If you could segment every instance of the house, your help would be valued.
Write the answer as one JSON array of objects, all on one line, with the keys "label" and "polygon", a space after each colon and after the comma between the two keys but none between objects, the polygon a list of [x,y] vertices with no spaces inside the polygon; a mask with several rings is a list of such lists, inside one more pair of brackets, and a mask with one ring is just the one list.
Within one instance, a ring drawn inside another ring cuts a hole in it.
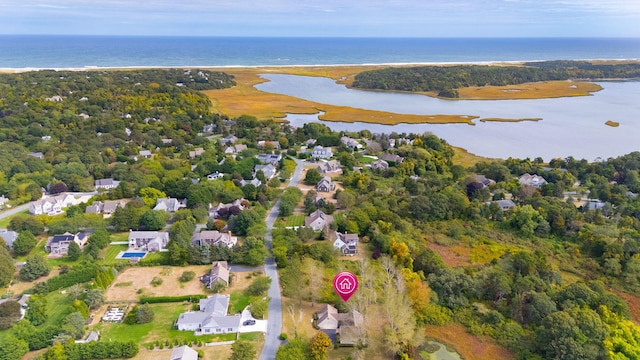
[{"label": "house", "polygon": [[254,178],[250,180],[244,180],[244,179],[240,181],[240,186],[243,187],[249,184],[250,184],[256,187],[259,187],[262,183],[259,179],[255,178]]},{"label": "house", "polygon": [[169,241],[169,232],[145,231],[130,231],[128,239],[129,245],[129,250],[138,250],[155,252],[159,252],[165,249]]},{"label": "house", "polygon": [[227,215],[232,215],[237,214],[246,208],[249,203],[247,199],[238,199],[230,203],[220,203],[214,207],[210,207],[209,212],[209,216],[215,219],[222,217],[227,217]]},{"label": "house", "polygon": [[357,246],[359,239],[358,234],[351,234],[343,233],[336,232],[337,239],[333,243],[334,248],[338,249],[345,255],[353,256],[357,254]]},{"label": "house", "polygon": [[186,345],[182,345],[184,346],[177,347],[173,349],[170,357],[169,360],[198,360],[198,355],[197,351]]},{"label": "house", "polygon": [[269,164],[265,165],[256,165],[254,171],[257,174],[258,171],[262,171],[266,179],[271,179],[276,175],[277,171],[276,167],[272,164]]},{"label": "house", "polygon": [[486,178],[484,175],[474,175],[474,178],[475,182],[482,184],[482,187],[485,188],[492,185],[496,184],[496,182],[494,180]]},{"label": "house", "polygon": [[271,164],[275,165],[279,163],[282,159],[282,155],[280,154],[258,154],[256,157],[259,161],[265,164]]},{"label": "house", "polygon": [[1,229],[0,232],[0,236],[4,241],[7,247],[10,249],[12,248],[14,242],[18,236],[18,233],[14,231],[10,231],[6,229]]},{"label": "house", "polygon": [[101,179],[95,180],[94,185],[96,190],[101,189],[111,189],[116,188],[119,186],[120,182],[115,180],[111,178],[106,178],[108,179]]},{"label": "house", "polygon": [[401,163],[403,162],[404,158],[399,156],[395,154],[381,154],[377,157],[380,159],[388,162]]},{"label": "house", "polygon": [[110,215],[114,213],[118,207],[123,208],[125,207],[126,203],[124,200],[106,200],[104,203],[103,209],[103,213],[106,215]]},{"label": "house", "polygon": [[583,207],[588,210],[595,210],[602,209],[606,206],[605,202],[595,199],[597,200],[589,200],[584,203]]},{"label": "house", "polygon": [[74,242],[82,249],[86,244],[88,240],[88,234],[80,232],[76,234],[72,234],[68,232],[67,233],[51,236],[48,240],[44,249],[52,255],[64,256],[68,254],[69,245]]},{"label": "house", "polygon": [[44,159],[44,154],[41,152],[31,152],[27,155],[41,159]]},{"label": "house", "polygon": [[543,185],[548,183],[547,182],[543,177],[537,175],[533,175],[526,173],[519,177],[519,182],[523,185],[531,186],[535,188],[539,188],[543,186]]},{"label": "house", "polygon": [[305,218],[305,226],[311,228],[315,231],[319,231],[330,225],[333,221],[333,217],[322,212],[322,210],[318,209]]},{"label": "house", "polygon": [[226,261],[217,261],[212,263],[212,268],[209,274],[202,277],[201,280],[207,288],[211,289],[215,283],[220,282],[224,283],[225,286],[229,286],[230,268]]},{"label": "house", "polygon": [[64,101],[63,100],[63,98],[61,96],[57,95],[51,97],[45,98],[45,101],[58,102]]},{"label": "house", "polygon": [[211,174],[207,175],[207,180],[211,181],[223,178],[224,176],[224,174],[217,171],[216,172]]},{"label": "house", "polygon": [[228,135],[228,136],[219,140],[220,144],[224,145],[229,143],[231,144],[235,144],[235,143],[238,139],[236,136],[232,135]]},{"label": "house", "polygon": [[189,158],[191,158],[192,159],[202,155],[205,151],[203,148],[199,147],[194,150],[189,152]]},{"label": "house", "polygon": [[63,209],[76,204],[75,198],[71,195],[67,194],[59,194],[59,195],[51,197],[41,199],[34,202],[30,203],[29,208],[29,212],[34,215],[40,215],[44,214],[51,215],[55,215],[61,213]]},{"label": "house", "polygon": [[323,161],[317,166],[316,170],[317,170],[322,174],[324,174],[330,172],[339,172],[341,169],[340,163],[336,160],[332,160],[328,161]]},{"label": "house", "polygon": [[324,176],[317,184],[315,189],[319,192],[329,192],[334,190],[335,189],[335,185],[332,181],[330,177],[326,176]]},{"label": "house", "polygon": [[86,343],[94,341],[98,341],[100,333],[96,331],[91,331],[85,339],[79,340],[75,340],[75,343]]},{"label": "house", "polygon": [[151,151],[149,150],[143,150],[139,151],[139,156],[143,158],[148,158],[146,159],[152,158],[153,155]]},{"label": "house", "polygon": [[5,206],[9,201],[10,200],[3,195],[1,195],[0,198],[0,209],[4,208]]},{"label": "house", "polygon": [[489,205],[493,203],[495,203],[499,206],[501,210],[505,211],[516,207],[516,204],[511,200],[499,200],[495,201],[489,202],[487,204]]},{"label": "house", "polygon": [[230,300],[230,295],[224,295],[216,294],[216,295],[200,300],[200,311],[194,312],[189,312],[180,314],[175,324],[176,329],[183,331],[194,331],[195,335],[212,334],[233,333],[237,332],[240,326],[241,315],[226,315]]},{"label": "house", "polygon": [[362,335],[364,329],[362,326],[364,321],[363,315],[356,311],[345,313],[338,313],[337,309],[331,305],[325,304],[316,314],[316,326],[325,333],[334,333],[338,335],[338,344],[344,346],[354,346],[364,339]]},{"label": "house", "polygon": [[380,159],[377,160],[371,163],[371,165],[370,165],[372,170],[386,170],[390,167],[389,166],[388,162]]},{"label": "house", "polygon": [[175,212],[182,208],[186,208],[187,204],[187,200],[185,199],[181,201],[175,198],[158,198],[156,201],[156,206],[152,209],[155,210],[169,212]]},{"label": "house", "polygon": [[320,146],[315,146],[313,149],[311,154],[313,159],[329,159],[334,156],[333,155],[331,148],[327,148]]},{"label": "house", "polygon": [[85,210],[85,214],[100,214],[103,212],[104,208],[104,203],[100,201],[94,201],[92,204],[87,206]]},{"label": "house", "polygon": [[220,232],[216,230],[206,230],[199,233],[194,234],[191,240],[192,244],[199,246],[202,246],[206,244],[216,246],[222,246],[226,247],[231,248],[237,244],[237,237],[232,237],[230,232]]},{"label": "house", "polygon": [[164,145],[171,145],[173,141],[173,139],[166,138],[162,138],[164,139],[161,139],[161,141],[163,144]]},{"label": "house", "polygon": [[224,151],[225,154],[229,154],[234,155],[239,153],[247,149],[247,145],[243,144],[236,144],[238,145],[233,145],[226,148]]},{"label": "house", "polygon": [[213,133],[215,129],[216,125],[214,124],[207,124],[203,126],[203,133]]},{"label": "house", "polygon": [[355,150],[357,149],[361,149],[363,146],[356,140],[352,138],[346,136],[342,136],[340,141],[341,141],[342,144]]}]

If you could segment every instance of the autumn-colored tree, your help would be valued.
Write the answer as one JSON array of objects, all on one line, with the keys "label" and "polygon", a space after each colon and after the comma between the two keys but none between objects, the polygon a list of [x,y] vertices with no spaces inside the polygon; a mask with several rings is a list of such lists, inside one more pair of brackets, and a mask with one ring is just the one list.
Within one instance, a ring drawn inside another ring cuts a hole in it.
[{"label": "autumn-colored tree", "polygon": [[314,360],[326,360],[328,357],[328,352],[332,345],[332,341],[325,332],[319,331],[314,335],[310,341],[309,346],[309,350],[311,354],[311,358]]}]

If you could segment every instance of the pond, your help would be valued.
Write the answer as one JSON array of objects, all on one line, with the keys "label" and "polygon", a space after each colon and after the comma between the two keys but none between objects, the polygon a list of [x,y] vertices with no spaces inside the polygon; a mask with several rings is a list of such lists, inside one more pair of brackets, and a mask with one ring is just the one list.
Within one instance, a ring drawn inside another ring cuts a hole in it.
[{"label": "pond", "polygon": [[[327,78],[277,74],[266,74],[261,76],[270,81],[256,85],[259,90],[288,95],[321,103],[405,114],[419,114],[428,115],[441,114],[474,115],[484,118],[540,118],[544,120],[507,123],[501,122],[476,122],[475,126],[464,124],[407,124],[389,125],[362,123],[323,122],[334,130],[359,131],[364,129],[380,133],[418,133],[431,132],[455,146],[459,146],[477,155],[496,158],[516,157],[521,158],[541,157],[547,161],[553,158],[570,156],[591,161],[617,156],[640,150],[638,139],[640,132],[640,81],[614,82],[599,82],[604,89],[589,96],[526,100],[444,100],[417,94],[395,93],[350,89]],[[300,126],[308,122],[319,122],[317,116],[290,114],[286,118],[292,125]],[[619,128],[605,125],[607,119],[620,123]]]},{"label": "pond", "polygon": [[[424,356],[423,352],[421,354],[423,358],[431,360],[462,360],[461,356],[457,352],[450,350],[443,344],[439,342],[435,341],[428,341],[427,343],[429,348],[428,351],[423,351],[429,356]],[[433,349],[437,349],[434,352]]]}]

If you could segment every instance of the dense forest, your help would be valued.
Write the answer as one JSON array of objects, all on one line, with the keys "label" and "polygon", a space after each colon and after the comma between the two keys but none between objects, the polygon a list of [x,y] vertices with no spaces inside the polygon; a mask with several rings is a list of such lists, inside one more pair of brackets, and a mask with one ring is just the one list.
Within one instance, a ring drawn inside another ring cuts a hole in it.
[{"label": "dense forest", "polygon": [[419,92],[438,92],[440,97],[458,97],[455,89],[473,86],[485,86],[489,85],[498,86],[513,85],[532,82],[559,80],[570,80],[626,79],[640,78],[640,64],[635,63],[625,64],[595,64],[585,61],[546,61],[542,62],[528,62],[520,66],[494,66],[472,65],[438,66],[426,66],[391,68],[367,71],[357,74],[353,83],[353,87],[365,89]]}]

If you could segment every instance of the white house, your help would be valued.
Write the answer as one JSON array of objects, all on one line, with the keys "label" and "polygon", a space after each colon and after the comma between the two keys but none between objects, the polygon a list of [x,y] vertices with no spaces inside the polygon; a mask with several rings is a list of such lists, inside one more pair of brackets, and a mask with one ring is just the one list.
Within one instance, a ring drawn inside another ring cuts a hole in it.
[{"label": "white house", "polygon": [[129,245],[129,250],[137,250],[157,252],[161,251],[165,249],[169,241],[169,232],[145,231],[130,231],[128,239]]},{"label": "white house", "polygon": [[205,244],[217,246],[222,246],[230,248],[237,244],[237,237],[233,237],[230,233],[225,232],[221,232],[214,230],[206,230],[196,234],[192,237],[191,241],[194,245],[201,246],[205,245]]},{"label": "white house", "polygon": [[156,206],[152,209],[155,210],[170,212],[175,212],[182,208],[186,208],[187,204],[186,205],[187,200],[185,199],[181,201],[177,199],[173,198],[158,198],[156,201]]},{"label": "white house", "polygon": [[216,295],[200,300],[200,311],[196,312],[189,312],[180,314],[174,326],[179,330],[184,331],[194,331],[195,335],[233,333],[238,331],[241,319],[241,315],[226,315],[230,300],[230,295],[224,295],[216,294]]},{"label": "white house", "polygon": [[171,354],[170,360],[198,360],[198,355],[197,351],[186,345],[185,345],[178,347],[174,348]]},{"label": "white house", "polygon": [[94,184],[96,190],[101,189],[110,189],[117,188],[121,181],[117,181],[111,178],[106,178],[108,179],[101,179],[95,180]]},{"label": "white house", "polygon": [[211,181],[220,179],[224,177],[224,174],[217,171],[216,172],[211,174],[207,175],[207,180]]},{"label": "white house", "polygon": [[72,195],[66,194],[61,194],[59,195],[42,199],[32,202],[29,206],[29,212],[34,215],[40,215],[44,214],[51,215],[55,215],[61,213],[63,209],[76,204],[76,200]]},{"label": "white house", "polygon": [[520,175],[519,181],[522,185],[526,185],[538,188],[542,187],[545,184],[547,184],[547,181],[542,177],[537,175],[533,175],[526,173],[521,176]]},{"label": "white house", "polygon": [[332,148],[327,148],[320,146],[315,146],[313,149],[311,154],[313,159],[328,159],[332,157],[333,157],[333,153],[331,149]]},{"label": "white house", "polygon": [[338,249],[345,255],[353,255],[357,254],[357,246],[359,239],[358,234],[344,234],[336,232],[337,239],[333,244],[334,248]]}]

